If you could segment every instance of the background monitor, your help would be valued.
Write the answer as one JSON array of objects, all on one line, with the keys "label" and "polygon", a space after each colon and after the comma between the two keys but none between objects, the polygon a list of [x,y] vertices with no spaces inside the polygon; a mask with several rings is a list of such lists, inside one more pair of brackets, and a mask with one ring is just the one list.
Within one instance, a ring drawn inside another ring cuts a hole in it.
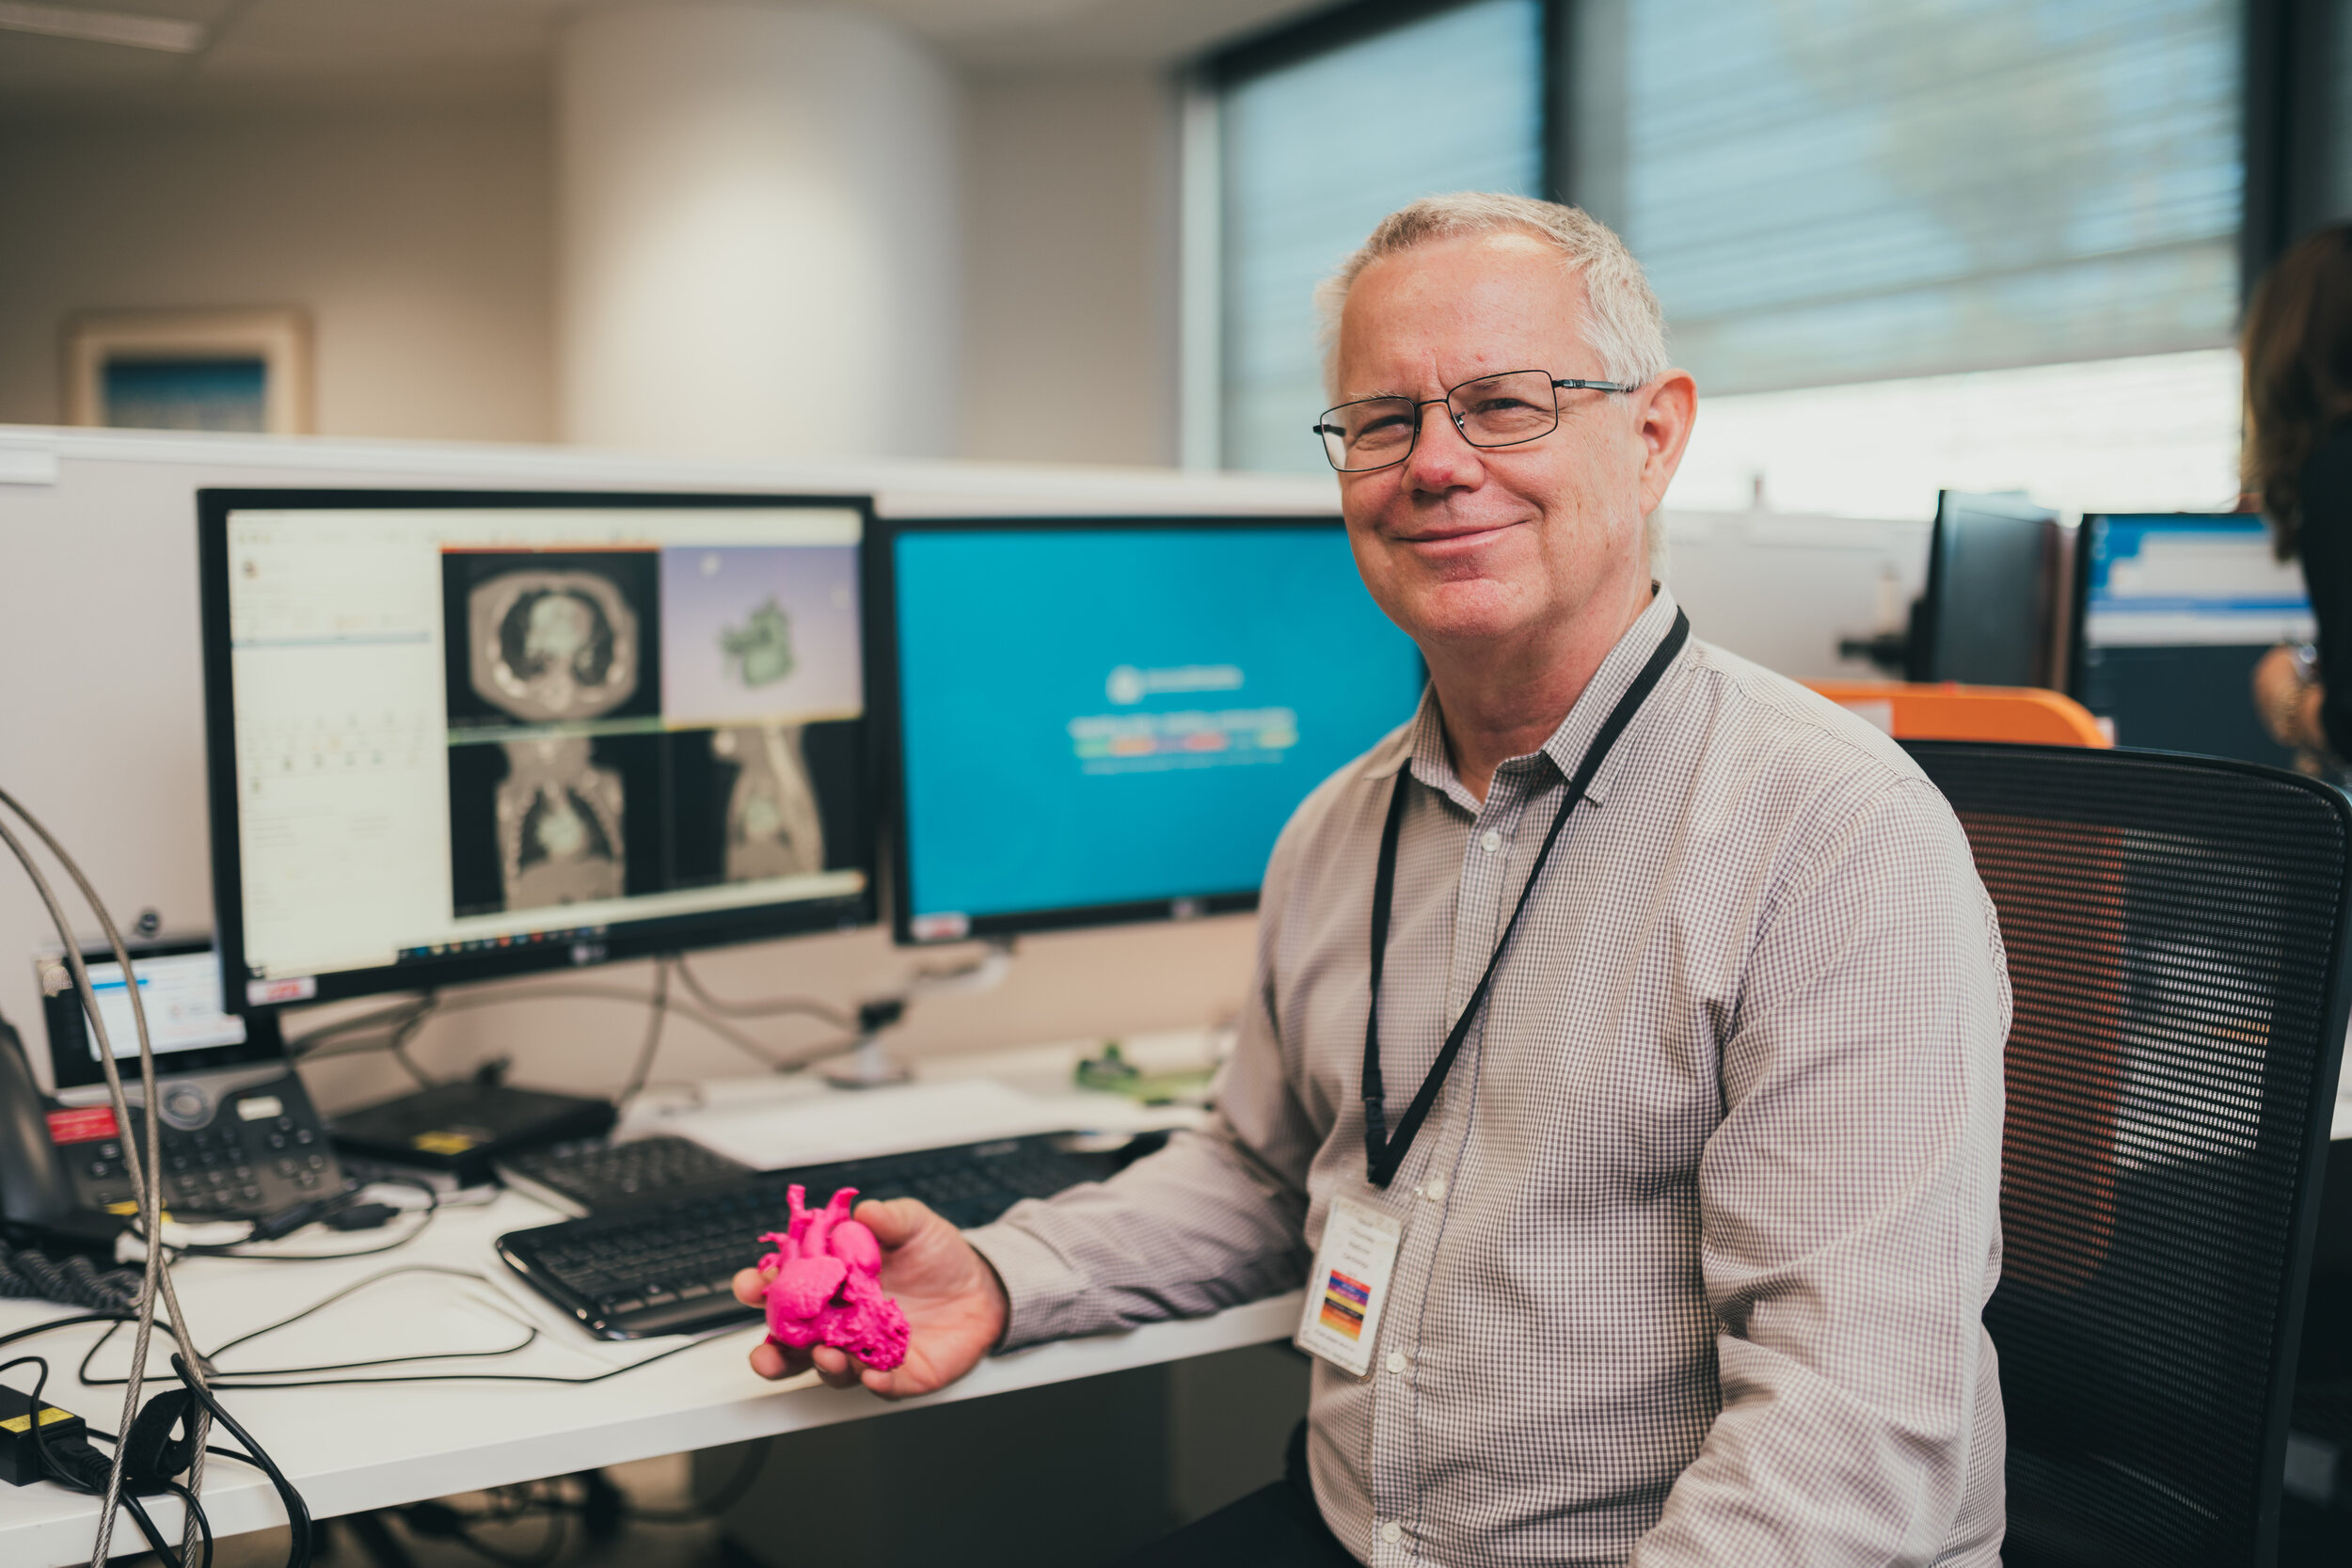
[{"label": "background monitor", "polygon": [[[182,1072],[270,1059],[282,1050],[274,1014],[258,1014],[250,1020],[224,1009],[218,956],[208,938],[125,942],[135,968],[159,1071]],[[36,958],[36,978],[41,994],[56,1087],[62,1089],[96,1085],[103,1081],[95,1031],[89,1027],[63,953],[51,951]],[[109,947],[84,948],[84,960],[113,1052],[119,1062],[136,1062],[139,1043],[123,974]]]},{"label": "background monitor", "polygon": [[2118,745],[2228,756],[2291,767],[2293,755],[2271,739],[2251,706],[2252,666],[2277,641],[2311,639],[2315,627],[2298,566],[2277,561],[2265,520],[2254,515],[2087,515],[2079,531],[2074,693],[2094,715],[2112,722]]},{"label": "background monitor", "polygon": [[862,586],[870,505],[862,498],[421,492],[201,490],[199,542],[217,942],[231,1006],[266,1006],[854,925],[876,917]]},{"label": "background monitor", "polygon": [[1925,589],[1912,640],[1909,679],[2016,687],[2048,686],[2051,682],[2058,560],[2058,515],[2014,495],[1976,495],[1941,491],[1931,537]]},{"label": "background monitor", "polygon": [[891,523],[883,585],[873,599],[891,615],[900,833],[894,879],[898,939],[920,942],[1253,908],[1265,862],[1281,826],[1314,785],[1412,716],[1424,677],[1417,648],[1381,612],[1363,587],[1338,521],[1295,517]]}]

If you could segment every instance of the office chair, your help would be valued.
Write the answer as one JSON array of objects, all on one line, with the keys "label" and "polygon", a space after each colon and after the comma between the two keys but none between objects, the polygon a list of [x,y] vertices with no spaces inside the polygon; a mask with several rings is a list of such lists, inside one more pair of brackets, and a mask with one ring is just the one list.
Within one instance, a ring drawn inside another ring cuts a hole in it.
[{"label": "office chair", "polygon": [[2276,1561],[2287,1424],[2335,1083],[2352,987],[2344,958],[2352,801],[2314,780],[2227,759],[2099,749],[1921,741],[1906,746],[1956,809],[2000,918],[2015,1008],[2006,1056],[2002,1279],[1984,1314],[2000,1359],[2008,1428],[2008,1562],[2020,1568],[2265,1566]]}]

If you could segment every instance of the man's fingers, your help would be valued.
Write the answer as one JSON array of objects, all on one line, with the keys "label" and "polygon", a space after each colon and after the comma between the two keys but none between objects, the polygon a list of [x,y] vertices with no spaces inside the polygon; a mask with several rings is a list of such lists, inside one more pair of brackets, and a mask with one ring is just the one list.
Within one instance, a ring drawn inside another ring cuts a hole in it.
[{"label": "man's fingers", "polygon": [[810,1358],[821,1380],[831,1386],[848,1388],[859,1386],[863,1369],[843,1352],[834,1347],[820,1344],[810,1348]]},{"label": "man's fingers", "polygon": [[866,1200],[857,1206],[853,1216],[873,1231],[878,1242],[886,1249],[903,1245],[932,1213],[918,1198],[901,1198],[889,1200]]},{"label": "man's fingers", "polygon": [[759,1270],[747,1268],[738,1272],[733,1277],[732,1284],[733,1292],[740,1304],[751,1307],[763,1307],[765,1302],[766,1278]]},{"label": "man's fingers", "polygon": [[779,1380],[793,1375],[795,1370],[788,1363],[781,1348],[771,1341],[764,1341],[753,1349],[749,1357],[750,1365],[756,1374],[767,1380]]}]

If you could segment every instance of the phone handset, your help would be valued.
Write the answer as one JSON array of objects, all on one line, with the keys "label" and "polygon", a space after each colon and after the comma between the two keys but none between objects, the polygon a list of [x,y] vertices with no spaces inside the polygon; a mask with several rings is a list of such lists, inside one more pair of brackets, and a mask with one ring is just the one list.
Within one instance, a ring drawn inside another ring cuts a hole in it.
[{"label": "phone handset", "polygon": [[0,1218],[13,1225],[52,1226],[65,1217],[74,1202],[70,1178],[49,1134],[44,1105],[18,1031],[4,1019],[0,1019]]}]

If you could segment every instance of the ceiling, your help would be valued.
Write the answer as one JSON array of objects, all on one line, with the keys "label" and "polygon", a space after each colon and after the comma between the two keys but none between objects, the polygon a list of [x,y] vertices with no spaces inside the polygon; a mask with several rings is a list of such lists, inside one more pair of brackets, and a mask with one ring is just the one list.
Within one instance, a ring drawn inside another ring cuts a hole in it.
[{"label": "ceiling", "polygon": [[[312,103],[525,102],[544,96],[552,43],[567,17],[610,0],[46,0],[15,12],[136,16],[194,23],[204,28],[201,46],[188,54],[0,28],[0,113],[135,110]],[[890,19],[976,71],[1009,71],[1095,65],[1167,65],[1327,5],[1330,0],[849,0],[850,7]],[[640,0],[656,6],[693,0]]]}]

